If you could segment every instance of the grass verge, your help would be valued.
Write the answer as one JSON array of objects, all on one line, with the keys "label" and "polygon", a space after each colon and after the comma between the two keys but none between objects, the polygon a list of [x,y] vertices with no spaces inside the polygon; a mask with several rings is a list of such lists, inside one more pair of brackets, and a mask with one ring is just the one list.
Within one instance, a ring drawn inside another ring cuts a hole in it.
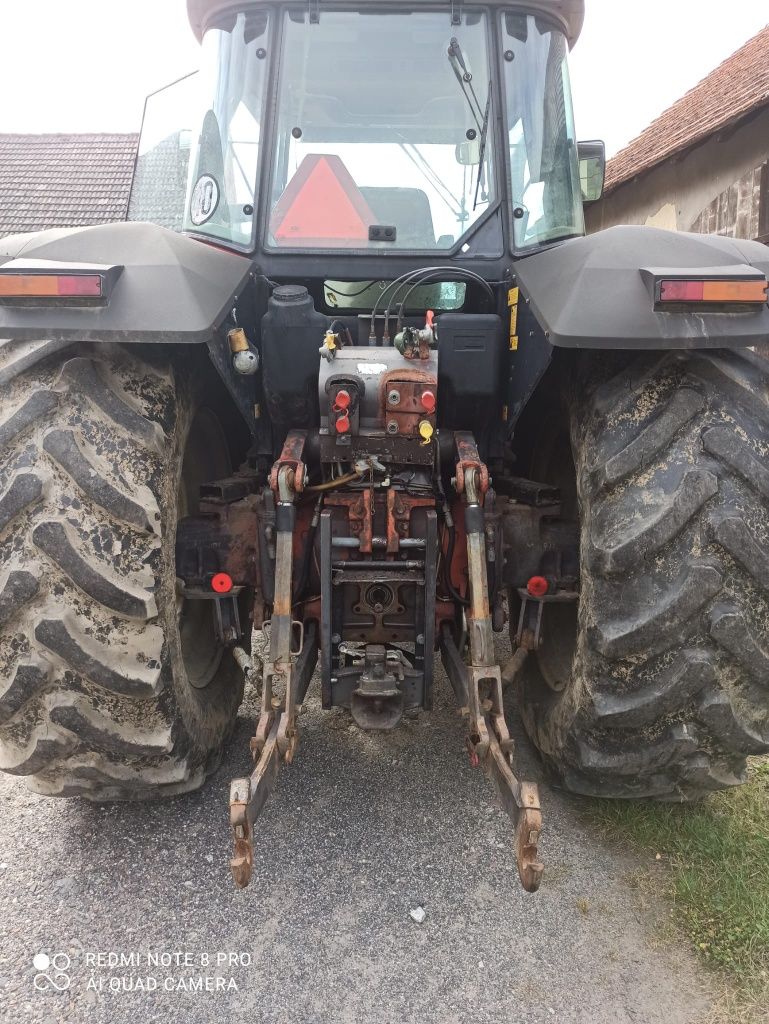
[{"label": "grass verge", "polygon": [[605,835],[651,852],[669,867],[663,874],[673,906],[672,913],[676,926],[688,936],[701,959],[720,972],[726,984],[718,1021],[769,1021],[769,759],[754,760],[746,786],[713,796],[700,804],[683,806],[651,803],[596,801],[591,811],[591,817]]}]

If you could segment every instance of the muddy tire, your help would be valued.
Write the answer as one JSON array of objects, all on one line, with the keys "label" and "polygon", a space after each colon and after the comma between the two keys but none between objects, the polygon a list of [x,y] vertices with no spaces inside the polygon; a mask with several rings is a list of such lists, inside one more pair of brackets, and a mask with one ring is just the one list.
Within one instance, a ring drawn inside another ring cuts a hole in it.
[{"label": "muddy tire", "polygon": [[606,361],[582,362],[570,395],[571,443],[576,469],[576,502],[581,522],[581,597],[578,610],[558,611],[544,634],[554,640],[554,654],[532,667],[524,681],[523,710],[526,727],[548,763],[571,791],[596,796],[690,800],[743,781],[746,757],[769,750],[769,362],[747,351],[643,356],[606,369]]},{"label": "muddy tire", "polygon": [[178,599],[174,567],[175,530],[178,512],[194,508],[199,474],[221,475],[230,469],[226,441],[213,412],[202,407],[192,376],[146,352],[101,345],[62,349],[48,342],[4,342],[0,352],[0,769],[27,778],[33,791],[51,795],[80,795],[94,800],[143,799],[196,789],[216,766],[222,746],[232,728],[243,691],[234,665],[213,648],[213,629]]}]

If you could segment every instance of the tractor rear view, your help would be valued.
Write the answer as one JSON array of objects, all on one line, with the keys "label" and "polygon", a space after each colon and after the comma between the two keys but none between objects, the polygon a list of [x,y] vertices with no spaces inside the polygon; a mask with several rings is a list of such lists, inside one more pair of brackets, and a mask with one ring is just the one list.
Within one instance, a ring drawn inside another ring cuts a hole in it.
[{"label": "tractor rear view", "polygon": [[[0,767],[49,795],[141,800],[194,790],[217,767],[248,682],[260,695],[251,775],[231,785],[234,880],[241,887],[251,878],[257,816],[300,743],[298,712],[315,680],[324,708],[345,708],[364,730],[388,730],[433,704],[433,660],[438,651],[465,721],[468,755],[492,778],[515,825],[514,853],[524,888],[540,886],[538,787],[517,777],[503,699],[508,689],[548,770],[575,793],[685,801],[742,781],[746,756],[769,750],[769,366],[754,350],[769,338],[768,249],[756,243],[627,227],[584,237],[583,204],[601,196],[603,147],[575,138],[566,57],[583,24],[583,0],[469,3],[189,1],[190,19],[204,46],[193,121],[163,130],[148,104],[131,214],[181,228],[178,233],[145,221],[13,237],[0,245]],[[500,666],[494,636],[509,629],[513,659]]]}]

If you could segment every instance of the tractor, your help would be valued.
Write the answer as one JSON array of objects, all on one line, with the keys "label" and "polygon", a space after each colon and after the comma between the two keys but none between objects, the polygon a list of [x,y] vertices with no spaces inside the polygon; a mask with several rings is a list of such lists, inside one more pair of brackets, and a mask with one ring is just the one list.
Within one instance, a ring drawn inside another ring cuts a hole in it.
[{"label": "tractor", "polygon": [[[41,794],[109,801],[168,797],[200,787],[219,764],[247,687],[258,696],[250,774],[231,783],[232,874],[242,888],[253,873],[255,821],[300,742],[299,712],[314,681],[322,703],[364,730],[388,730],[434,706],[434,658],[439,654],[464,721],[468,756],[495,782],[514,827],[513,852],[524,889],[539,888],[542,817],[537,784],[518,778],[509,716],[519,714],[549,776],[577,795],[688,801],[743,781],[748,756],[769,751],[769,366],[759,351],[769,337],[769,249],[759,243],[631,226],[585,235],[584,206],[602,195],[605,159],[602,143],[577,141],[566,60],[583,26],[584,0],[188,0],[189,17],[202,44],[201,71],[148,101],[127,222],[6,237],[0,248],[0,764]],[[513,658],[498,661],[494,636],[509,630]]]}]

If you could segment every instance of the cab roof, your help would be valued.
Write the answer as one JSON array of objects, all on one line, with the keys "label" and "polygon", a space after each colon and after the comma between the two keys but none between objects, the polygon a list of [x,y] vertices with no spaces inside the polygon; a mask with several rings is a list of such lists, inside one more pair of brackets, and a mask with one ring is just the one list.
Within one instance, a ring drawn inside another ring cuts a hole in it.
[{"label": "cab roof", "polygon": [[[484,0],[480,1],[483,6],[514,8],[533,14],[547,14],[562,25],[572,47],[576,42],[584,23],[585,0]],[[234,12],[265,3],[269,0],[187,0],[189,18],[194,32],[199,40],[213,19],[221,14]],[[397,5],[403,7],[404,0],[340,0],[339,5],[355,8]],[[449,9],[452,5],[452,0],[428,0],[414,0],[414,6],[445,7]],[[314,0],[321,11],[324,4],[331,6],[333,0]],[[461,0],[453,0],[457,6],[465,6]],[[280,4],[287,0],[278,0]],[[337,7],[336,0],[332,4]]]}]

